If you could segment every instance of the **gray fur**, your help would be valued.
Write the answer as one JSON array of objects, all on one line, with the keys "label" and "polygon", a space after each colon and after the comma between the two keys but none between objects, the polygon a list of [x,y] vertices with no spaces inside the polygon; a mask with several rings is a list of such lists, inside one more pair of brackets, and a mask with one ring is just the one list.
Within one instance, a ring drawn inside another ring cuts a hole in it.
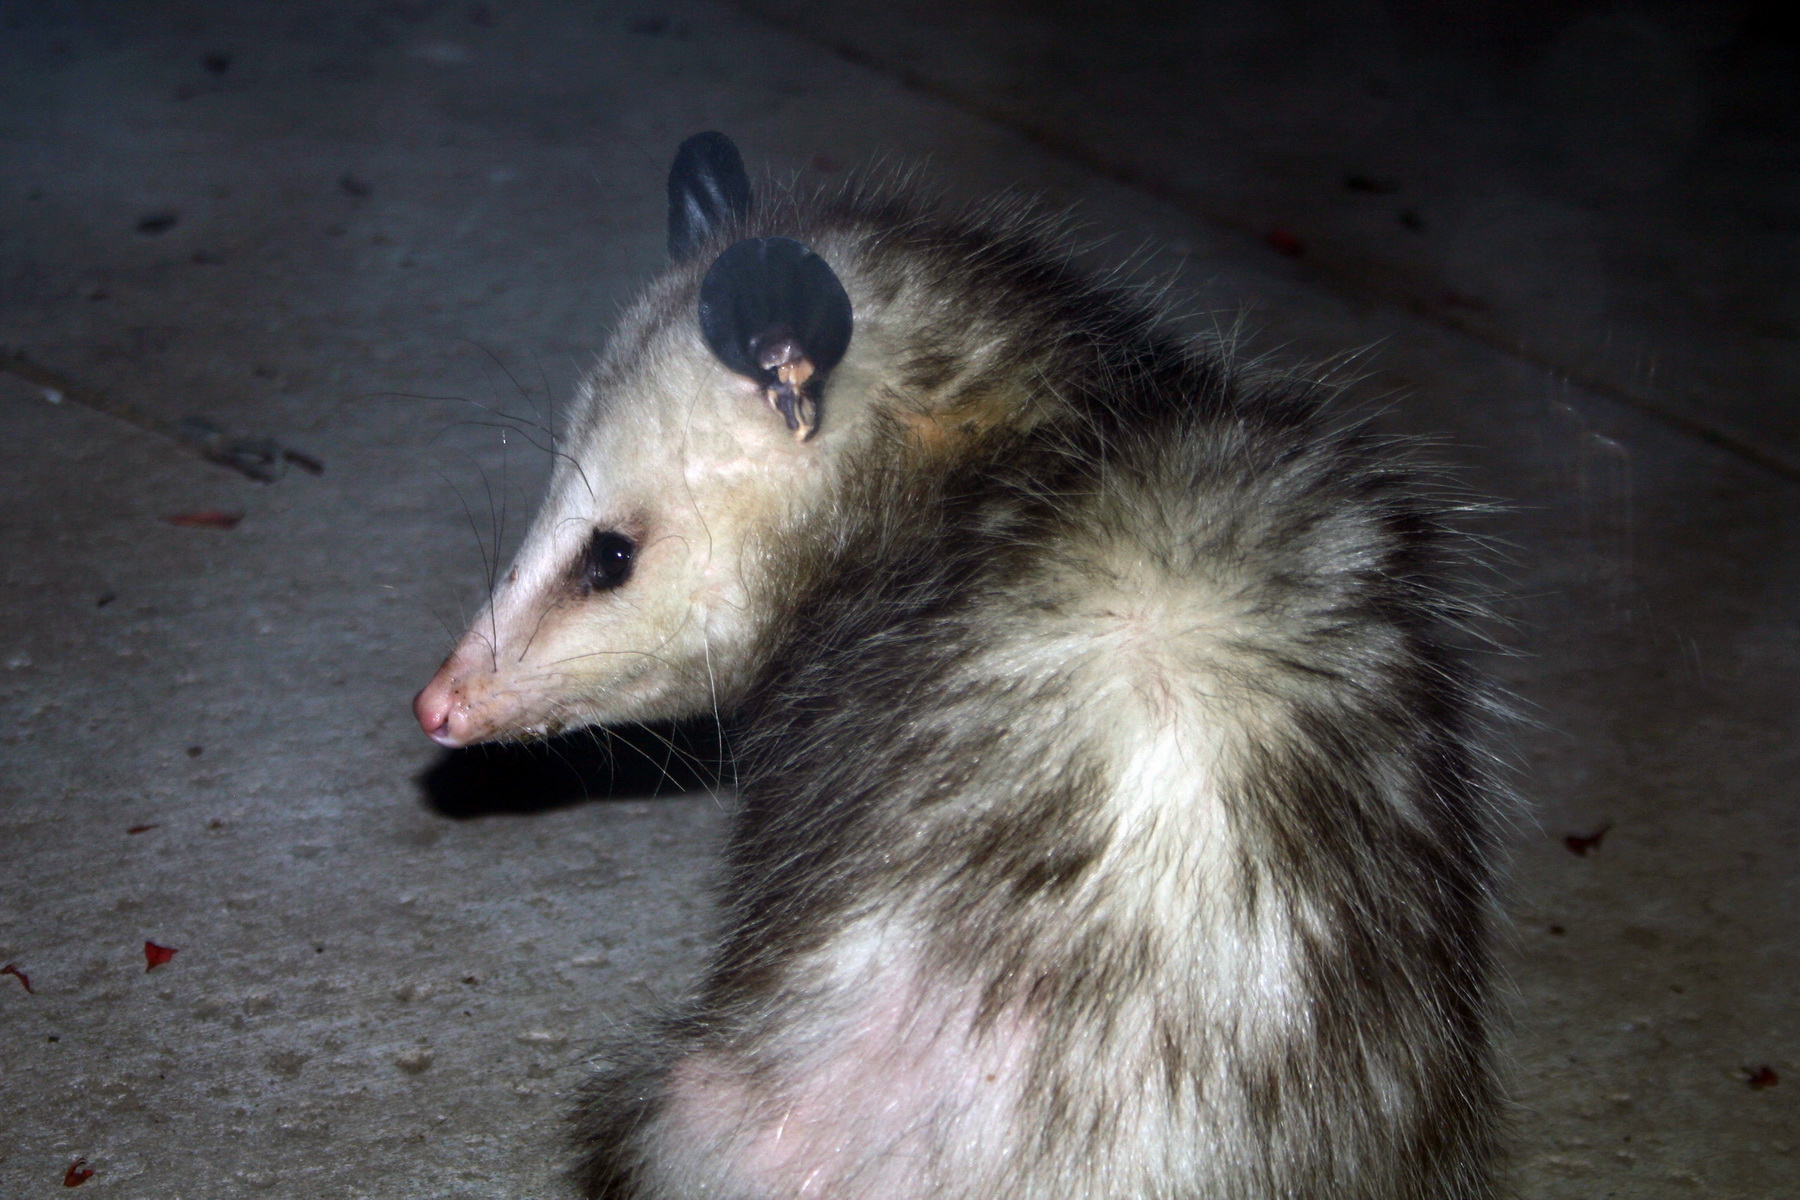
[{"label": "gray fur", "polygon": [[[753,559],[766,620],[749,660],[722,675],[740,719],[741,802],[719,885],[723,933],[697,994],[609,1051],[581,1106],[579,1183],[592,1198],[862,1197],[1417,1200],[1495,1197],[1499,1101],[1488,1042],[1494,825],[1502,800],[1477,747],[1486,705],[1458,651],[1457,568],[1469,549],[1448,527],[1448,504],[1390,447],[1331,418],[1324,387],[1242,375],[1215,353],[1181,340],[1134,297],[1090,283],[1028,217],[936,218],[891,195],[855,193],[778,202],[726,234],[793,237],[819,250],[856,296],[858,329],[878,323],[896,347],[875,401],[878,430],[839,477],[828,509],[770,532]],[[642,348],[693,320],[694,288],[718,241],[651,291],[596,380],[601,402]]]}]

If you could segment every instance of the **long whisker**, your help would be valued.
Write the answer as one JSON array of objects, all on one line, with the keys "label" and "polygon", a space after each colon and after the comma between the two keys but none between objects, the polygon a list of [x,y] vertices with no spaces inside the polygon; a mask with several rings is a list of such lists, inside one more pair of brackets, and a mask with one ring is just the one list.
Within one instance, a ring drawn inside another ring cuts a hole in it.
[{"label": "long whisker", "polygon": [[[488,583],[488,589],[491,596],[494,579],[494,570],[477,522],[462,490],[440,471],[439,476],[457,498],[473,535],[482,559],[484,576]],[[491,603],[487,609],[491,612]],[[497,659],[493,665],[497,668]]]}]

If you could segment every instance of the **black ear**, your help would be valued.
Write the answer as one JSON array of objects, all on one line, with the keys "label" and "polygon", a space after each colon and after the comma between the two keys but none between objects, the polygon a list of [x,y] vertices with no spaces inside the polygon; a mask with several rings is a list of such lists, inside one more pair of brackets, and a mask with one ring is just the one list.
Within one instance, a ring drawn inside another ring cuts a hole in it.
[{"label": "black ear", "polygon": [[731,140],[722,133],[708,131],[691,136],[679,146],[668,180],[669,213],[668,246],[672,260],[682,262],[726,223],[747,217],[751,210],[751,187],[740,153]]},{"label": "black ear", "polygon": [[840,280],[822,258],[798,241],[780,237],[739,241],[717,258],[702,282],[698,309],[701,329],[708,346],[726,367],[761,384],[767,399],[801,440],[810,436],[818,424],[818,401],[826,374],[842,360],[852,336],[853,316],[850,301]]}]

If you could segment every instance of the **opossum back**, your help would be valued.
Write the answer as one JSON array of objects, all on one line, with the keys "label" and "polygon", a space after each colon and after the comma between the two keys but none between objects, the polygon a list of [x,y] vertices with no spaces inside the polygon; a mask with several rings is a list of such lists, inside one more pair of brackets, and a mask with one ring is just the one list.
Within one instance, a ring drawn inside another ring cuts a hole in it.
[{"label": "opossum back", "polygon": [[1329,388],[1245,372],[1169,332],[1151,305],[1083,280],[1051,246],[859,201],[788,214],[842,274],[860,323],[844,367],[870,404],[860,442],[835,460],[827,499],[752,543],[767,585],[738,755],[742,792],[719,889],[724,933],[695,996],[655,1023],[591,1091],[583,1174],[592,1196],[819,1195],[917,1200],[1130,1196],[1491,1197],[1498,1109],[1486,1035],[1494,821],[1504,802],[1479,750],[1486,694],[1458,648],[1471,607],[1457,579],[1468,545],[1455,531],[1456,501],[1396,448],[1331,416]]}]

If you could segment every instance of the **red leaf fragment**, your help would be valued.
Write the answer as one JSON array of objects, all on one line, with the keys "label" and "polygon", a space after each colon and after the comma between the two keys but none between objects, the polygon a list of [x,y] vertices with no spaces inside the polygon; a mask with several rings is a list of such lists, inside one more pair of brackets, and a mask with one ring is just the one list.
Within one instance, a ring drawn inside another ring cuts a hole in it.
[{"label": "red leaf fragment", "polygon": [[77,1158],[67,1169],[62,1182],[65,1187],[77,1187],[83,1184],[96,1173],[93,1169],[87,1166],[85,1158]]},{"label": "red leaf fragment", "polygon": [[1270,229],[1265,236],[1266,243],[1277,252],[1287,257],[1298,257],[1305,252],[1304,242],[1292,231],[1281,228]]},{"label": "red leaf fragment", "polygon": [[146,972],[169,962],[179,952],[177,948],[166,947],[147,940],[144,944],[144,952],[147,964]]},{"label": "red leaf fragment", "polygon": [[160,827],[159,823],[146,823],[129,826],[126,831],[128,835],[134,835],[156,829]]},{"label": "red leaf fragment", "polygon": [[28,994],[34,994],[34,990],[27,974],[14,963],[10,962],[0,967],[0,975],[12,975],[18,979]]},{"label": "red leaf fragment", "polygon": [[172,514],[163,518],[167,523],[181,527],[204,528],[228,531],[236,527],[244,517],[242,513],[232,513],[221,510],[197,510],[191,512]]},{"label": "red leaf fragment", "polygon": [[1586,835],[1574,834],[1567,835],[1562,839],[1565,846],[1569,851],[1579,857],[1584,857],[1600,848],[1603,840],[1612,827],[1612,822],[1608,821],[1597,828],[1591,833]]},{"label": "red leaf fragment", "polygon": [[1767,1064],[1761,1064],[1751,1067],[1742,1068],[1742,1075],[1747,1085],[1754,1090],[1762,1090],[1775,1086],[1779,1081],[1779,1077],[1776,1071]]}]

